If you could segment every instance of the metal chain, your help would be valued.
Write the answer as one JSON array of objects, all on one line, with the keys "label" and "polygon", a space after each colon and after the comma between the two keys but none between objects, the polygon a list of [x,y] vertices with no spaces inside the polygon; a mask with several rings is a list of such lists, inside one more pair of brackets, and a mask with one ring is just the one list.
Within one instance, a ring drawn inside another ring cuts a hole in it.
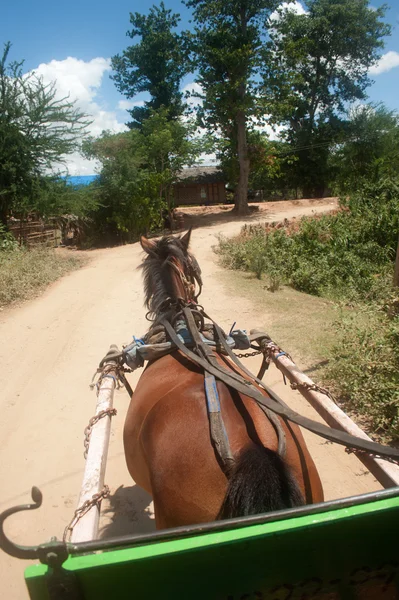
[{"label": "metal chain", "polygon": [[258,351],[250,352],[238,354],[234,355],[239,359],[253,357],[262,354],[262,351],[260,350]]},{"label": "metal chain", "polygon": [[310,384],[306,382],[291,382],[290,385],[291,389],[296,390],[300,389],[301,388],[310,391],[315,391],[325,395],[331,399],[336,405],[337,403],[336,398],[334,397],[330,391],[314,383]]},{"label": "metal chain", "polygon": [[399,460],[390,457],[384,456],[384,457],[376,453],[369,452],[364,450],[356,449],[350,447],[346,447],[344,451],[348,454],[352,454],[353,453],[357,455],[360,454],[362,455],[371,457],[375,459],[378,459],[392,463],[396,465],[399,465]]},{"label": "metal chain", "polygon": [[72,535],[73,529],[79,521],[92,507],[96,506],[100,507],[101,501],[110,495],[110,490],[108,485],[104,485],[102,490],[98,493],[94,494],[91,499],[85,501],[81,506],[76,509],[72,518],[70,522],[66,527],[64,531],[63,537],[63,541],[66,542],[68,538]]},{"label": "metal chain", "polygon": [[90,442],[90,438],[93,426],[102,418],[106,416],[112,417],[117,415],[117,410],[113,408],[109,408],[101,411],[91,418],[88,424],[84,430],[84,448],[85,446],[84,457],[86,460],[88,452]]},{"label": "metal chain", "polygon": [[[325,395],[331,399],[335,404],[338,404],[336,399],[331,392],[327,389],[314,383],[310,384],[306,382],[290,382],[290,386],[292,390],[297,390],[301,388],[310,391],[315,391]],[[264,349],[264,353],[269,363],[272,358],[272,354],[276,352],[278,354],[285,356],[294,363],[294,361],[288,353],[284,351],[278,346],[271,341]],[[283,374],[284,382],[286,377]]]}]

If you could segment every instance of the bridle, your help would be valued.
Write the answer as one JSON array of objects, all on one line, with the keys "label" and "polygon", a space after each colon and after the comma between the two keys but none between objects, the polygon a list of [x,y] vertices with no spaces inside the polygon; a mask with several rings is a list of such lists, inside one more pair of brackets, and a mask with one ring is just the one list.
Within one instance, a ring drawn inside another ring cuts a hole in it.
[{"label": "bridle", "polygon": [[[180,261],[174,257],[172,257],[167,261],[169,265],[177,275],[185,296],[182,297],[178,288],[181,286],[176,286],[176,294],[178,299],[189,303],[193,302],[197,304],[197,300],[202,291],[202,285],[201,271],[195,258],[187,253],[186,259],[188,268],[184,269]],[[198,287],[198,291],[196,291],[197,285]]]}]

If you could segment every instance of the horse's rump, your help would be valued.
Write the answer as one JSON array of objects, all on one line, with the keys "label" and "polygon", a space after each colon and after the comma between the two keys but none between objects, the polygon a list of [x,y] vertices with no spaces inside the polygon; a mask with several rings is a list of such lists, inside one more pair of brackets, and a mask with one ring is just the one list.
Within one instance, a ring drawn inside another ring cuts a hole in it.
[{"label": "horse's rump", "polygon": [[[219,457],[212,444],[204,388],[204,374],[198,367],[179,353],[175,352],[149,365],[142,375],[128,410],[124,432],[125,450],[128,468],[133,478],[153,496],[158,527],[181,525],[214,520],[218,515],[227,491],[228,481],[222,470]],[[247,449],[266,448],[272,453],[277,450],[278,442],[275,430],[260,408],[253,400],[230,389],[221,382],[217,382],[222,413],[233,456],[237,459]],[[298,427],[282,424],[287,438],[286,474],[296,479],[302,496],[312,502],[309,479],[316,472]],[[272,460],[271,471],[276,476],[275,467],[278,461]],[[267,475],[267,465],[263,462],[263,473]],[[265,482],[265,489],[270,486],[271,482]],[[302,473],[309,468],[311,473]]]}]

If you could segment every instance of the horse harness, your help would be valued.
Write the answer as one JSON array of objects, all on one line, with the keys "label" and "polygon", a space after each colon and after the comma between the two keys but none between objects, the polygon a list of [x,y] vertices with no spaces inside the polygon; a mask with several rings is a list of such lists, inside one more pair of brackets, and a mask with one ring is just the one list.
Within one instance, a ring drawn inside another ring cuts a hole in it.
[{"label": "horse harness", "polygon": [[[233,458],[221,414],[216,382],[218,380],[240,393],[253,399],[268,417],[277,434],[278,440],[278,453],[284,457],[286,443],[284,431],[278,417],[296,424],[330,441],[395,462],[399,462],[399,449],[388,447],[369,440],[363,439],[333,428],[303,416],[289,408],[277,394],[246,368],[232,351],[221,328],[193,301],[182,306],[179,317],[184,317],[191,340],[191,349],[182,340],[169,320],[163,317],[160,322],[173,346],[204,371],[206,396],[212,441],[225,471],[229,470]],[[205,343],[200,328],[206,318],[212,322],[216,346],[216,353],[227,355],[238,369],[231,371],[220,363],[210,345]],[[251,346],[255,342],[260,350],[271,340],[267,334],[259,332],[250,336]],[[264,389],[268,396],[262,394],[255,384]],[[260,373],[265,371],[263,364]]]},{"label": "horse harness", "polygon": [[[268,366],[266,348],[271,339],[266,333],[257,332],[249,336],[250,346],[265,355],[257,378],[252,374],[232,351],[228,338],[216,322],[211,319],[197,302],[202,289],[201,270],[194,256],[187,254],[187,264],[183,266],[173,256],[167,261],[176,275],[181,286],[183,294],[178,293],[175,301],[167,298],[168,318],[164,314],[143,338],[138,340],[123,350],[122,357],[129,366],[135,368],[143,365],[145,360],[155,360],[169,353],[178,350],[192,362],[204,370],[204,384],[210,429],[212,442],[224,472],[228,473],[234,460],[222,416],[216,381],[220,381],[237,392],[253,399],[265,414],[275,430],[278,440],[278,454],[283,458],[286,451],[286,442],[285,433],[280,420],[294,423],[330,441],[395,462],[399,462],[399,449],[388,447],[369,440],[360,438],[305,417],[292,410],[278,395],[261,380]],[[216,354],[222,354],[229,357],[236,369],[231,370],[220,364]],[[206,319],[210,321],[213,332],[213,343],[209,341],[209,328],[205,323]],[[259,387],[266,391],[267,396],[260,392]],[[181,335],[182,322],[185,334]],[[172,308],[173,317],[169,316]],[[196,294],[196,283],[199,289]],[[134,359],[132,366],[132,350]]]}]

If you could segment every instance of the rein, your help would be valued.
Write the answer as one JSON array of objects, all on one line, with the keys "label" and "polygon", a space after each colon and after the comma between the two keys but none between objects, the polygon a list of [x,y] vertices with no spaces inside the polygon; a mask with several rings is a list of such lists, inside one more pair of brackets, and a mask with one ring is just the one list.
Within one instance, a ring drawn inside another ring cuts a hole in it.
[{"label": "rein", "polygon": [[[192,313],[193,310],[200,312],[204,318],[208,318],[200,306],[189,304],[183,308],[182,312],[189,331],[194,341],[194,351],[190,350],[181,340],[175,331],[172,325],[165,317],[159,321],[164,327],[171,341],[184,356],[203,369],[205,373],[210,374],[238,392],[255,400],[259,406],[269,414],[277,415],[302,427],[332,442],[398,462],[399,458],[399,449],[392,448],[367,440],[356,437],[345,432],[334,429],[303,416],[294,411],[285,404],[274,391],[250,373],[233,353],[225,340],[224,334],[218,325],[212,321],[214,326],[215,338],[220,349],[222,349],[248,378],[227,369],[219,364],[215,355],[208,345],[203,343],[198,327]],[[267,393],[269,397],[265,396],[254,386],[254,382],[261,386]],[[266,338],[266,334],[257,334],[257,339]],[[281,442],[279,438],[279,451]]]}]

